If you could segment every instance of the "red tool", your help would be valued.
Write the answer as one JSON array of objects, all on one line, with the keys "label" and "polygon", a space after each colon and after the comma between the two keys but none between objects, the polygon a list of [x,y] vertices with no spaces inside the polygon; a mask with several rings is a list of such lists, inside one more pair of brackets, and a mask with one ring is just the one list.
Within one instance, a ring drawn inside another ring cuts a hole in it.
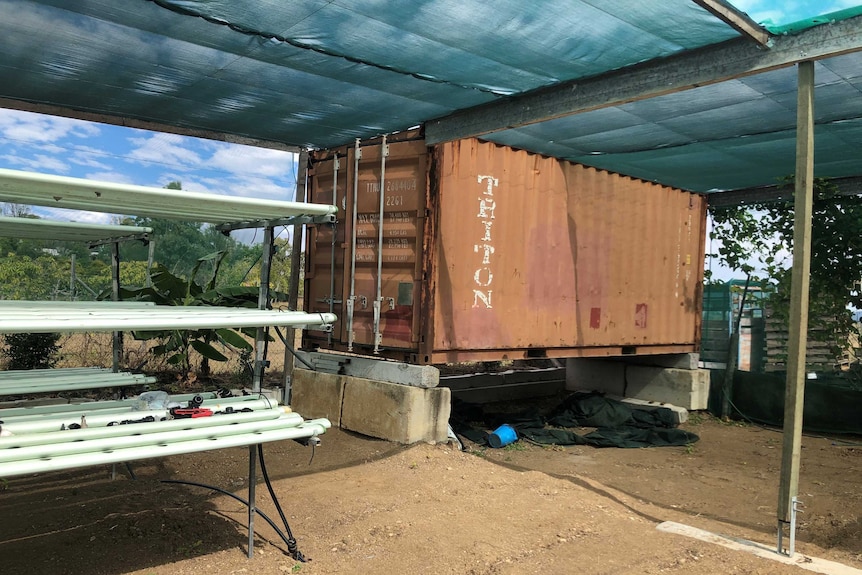
[{"label": "red tool", "polygon": [[181,418],[191,418],[208,417],[213,415],[212,410],[207,408],[171,408],[170,411],[171,415],[176,419]]}]

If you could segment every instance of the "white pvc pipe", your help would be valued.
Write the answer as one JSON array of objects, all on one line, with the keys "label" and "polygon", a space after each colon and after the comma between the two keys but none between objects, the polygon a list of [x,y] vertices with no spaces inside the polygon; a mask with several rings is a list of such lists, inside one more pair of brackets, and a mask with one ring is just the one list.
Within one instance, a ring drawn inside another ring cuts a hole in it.
[{"label": "white pvc pipe", "polygon": [[114,372],[110,369],[103,370],[88,370],[84,372],[72,372],[66,373],[60,372],[54,373],[50,370],[33,370],[40,372],[32,375],[23,374],[19,375],[0,373],[0,390],[8,385],[16,385],[29,384],[33,385],[48,384],[54,381],[61,382],[71,382],[99,378],[112,377],[116,379],[135,377],[147,377],[142,374],[135,374],[128,372]]},{"label": "white pvc pipe", "polygon": [[11,449],[71,441],[86,441],[105,438],[156,433],[241,423],[269,420],[289,416],[302,421],[302,415],[284,410],[289,408],[279,407],[275,408],[208,417],[176,419],[147,423],[102,427],[90,427],[82,429],[0,437],[0,450]]},{"label": "white pvc pipe", "polygon": [[[2,415],[1,420],[9,424],[27,421],[45,421],[49,419],[58,419],[61,423],[65,417],[79,417],[84,414],[89,418],[91,414],[126,414],[133,415],[141,412],[134,409],[138,400],[130,401],[126,400],[112,407],[104,407],[92,408],[90,403],[86,403],[71,405],[59,405],[57,410],[48,409],[16,415]],[[277,404],[264,396],[240,396],[224,398],[216,398],[204,399],[202,407],[210,408],[215,411],[224,409],[225,405],[231,405],[236,409],[241,409],[245,407],[254,407],[243,405],[247,402],[265,400],[268,407]],[[170,400],[182,404],[188,400],[177,400],[174,396],[170,396]],[[49,408],[54,406],[44,406]]]},{"label": "white pvc pipe", "polygon": [[98,181],[5,169],[0,169],[0,201],[95,211],[215,223],[233,222],[247,220],[272,220],[297,215],[323,215],[334,214],[338,210],[335,206],[271,200],[172,190],[111,182]]},{"label": "white pvc pipe", "polygon": [[[149,410],[147,411],[128,411],[120,413],[105,413],[101,411],[89,414],[62,414],[57,417],[47,417],[36,420],[22,421],[15,419],[4,420],[3,429],[9,431],[14,435],[60,431],[64,426],[68,429],[71,424],[82,424],[82,415],[86,416],[86,426],[98,427],[107,426],[114,421],[118,423],[124,420],[138,420],[151,416],[157,421],[170,415],[169,410]],[[249,408],[254,409],[268,409],[274,406],[269,400],[259,399],[240,403],[225,404],[211,403],[204,406],[215,411],[220,411],[229,406],[235,409]]]},{"label": "white pvc pipe", "polygon": [[[75,437],[75,431],[67,432],[67,439],[62,442],[17,448],[0,449],[0,465],[7,462],[31,459],[48,459],[67,455],[91,452],[110,452],[120,449],[167,443],[205,439],[248,433],[254,433],[302,425],[303,419],[299,414],[285,414],[281,418],[241,423],[230,422],[217,416],[199,419],[213,419],[223,421],[221,425],[168,430],[164,429],[154,433],[128,435],[131,430],[128,426],[116,426],[108,429],[122,427],[125,434],[106,438],[83,440]],[[161,423],[172,423],[167,421],[148,424],[148,426],[161,427]]]},{"label": "white pvc pipe", "polygon": [[297,439],[321,435],[330,426],[329,420],[311,420],[299,426],[259,432],[255,432],[204,439],[121,449],[111,452],[88,453],[63,456],[46,460],[42,459],[11,462],[0,465],[0,477],[9,477],[28,474],[62,470],[95,465],[123,462],[234,447],[244,446],[289,439]]},{"label": "white pvc pipe", "polygon": [[[47,405],[26,405],[0,409],[0,421],[7,417],[56,413],[79,411],[83,409],[90,411],[105,409],[128,409],[138,401],[138,397],[121,400],[113,400],[86,402],[70,402]],[[197,394],[179,394],[170,396],[171,401],[185,402],[191,399],[196,395],[201,395],[205,400],[217,398],[217,394],[213,392],[201,392]],[[222,401],[230,399],[222,397]]]},{"label": "white pvc pipe", "polygon": [[8,379],[28,378],[41,377],[46,374],[63,375],[71,375],[69,376],[103,373],[114,373],[110,368],[93,366],[94,367],[63,368],[40,369],[24,370],[12,370],[0,371],[0,383],[4,382]]},{"label": "white pvc pipe", "polygon": [[155,330],[176,329],[202,329],[256,327],[268,325],[275,326],[317,326],[328,325],[337,320],[335,314],[325,313],[286,312],[275,310],[258,310],[231,308],[206,308],[203,312],[193,306],[158,306],[173,308],[169,310],[157,309],[142,310],[138,313],[130,312],[106,312],[94,309],[89,312],[56,312],[47,317],[41,312],[3,314],[0,318],[0,333],[33,333],[56,332]]},{"label": "white pvc pipe", "polygon": [[86,389],[92,389],[112,387],[126,387],[156,383],[159,380],[155,377],[139,375],[130,377],[98,376],[87,379],[82,379],[78,381],[33,383],[26,384],[8,385],[4,382],[0,384],[0,396],[13,395],[21,395],[41,393],[58,393]]}]

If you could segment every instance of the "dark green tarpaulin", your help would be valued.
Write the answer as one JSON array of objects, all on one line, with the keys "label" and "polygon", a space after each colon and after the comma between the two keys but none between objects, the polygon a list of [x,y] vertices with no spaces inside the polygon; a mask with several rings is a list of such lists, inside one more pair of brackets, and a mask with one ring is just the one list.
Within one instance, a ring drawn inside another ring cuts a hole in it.
[{"label": "dark green tarpaulin", "polygon": [[[453,405],[452,426],[455,432],[477,443],[487,444],[487,434],[479,429],[477,425],[491,430],[506,422],[517,430],[519,436],[541,444],[570,445],[590,445],[596,447],[615,447],[630,448],[672,446],[684,446],[699,440],[698,435],[676,428],[673,412],[665,407],[649,411],[634,409],[627,404],[609,399],[598,393],[574,393],[547,414],[529,413],[513,414],[485,413],[481,406],[462,403]],[[594,427],[595,431],[582,435],[575,433],[571,428]]]}]

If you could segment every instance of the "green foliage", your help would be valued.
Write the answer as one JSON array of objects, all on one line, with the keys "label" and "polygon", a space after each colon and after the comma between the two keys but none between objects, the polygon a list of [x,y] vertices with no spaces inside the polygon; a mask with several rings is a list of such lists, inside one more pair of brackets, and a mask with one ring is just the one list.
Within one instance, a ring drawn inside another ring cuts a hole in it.
[{"label": "green foliage", "polygon": [[60,348],[58,344],[61,335],[54,333],[14,333],[4,335],[5,346],[2,350],[2,354],[7,360],[7,368],[13,370],[45,369],[54,367],[59,359],[57,355]]},{"label": "green foliage", "polygon": [[[809,322],[812,336],[831,343],[836,354],[846,347],[849,336],[855,329],[848,306],[862,309],[862,294],[858,283],[862,277],[862,197],[839,195],[836,187],[827,180],[817,179],[814,183],[814,198],[812,223]],[[716,254],[710,254],[732,269],[753,275],[753,280],[767,280],[773,287],[769,302],[776,316],[786,322],[788,318],[792,264],[791,256],[794,244],[794,208],[792,197],[784,201],[726,208],[720,207],[709,209],[713,219],[713,238],[719,240],[721,246]],[[763,277],[755,277],[751,260],[759,262],[764,272]],[[793,178],[786,178],[783,182],[793,191]]]},{"label": "green foliage", "polygon": [[[257,308],[259,288],[237,286],[217,287],[217,280],[225,252],[215,252],[198,259],[188,280],[173,274],[164,266],[157,264],[151,274],[152,286],[119,290],[121,299],[130,300],[150,301],[159,305],[240,307]],[[152,349],[153,354],[164,357],[168,363],[186,371],[190,369],[190,351],[194,350],[202,356],[201,373],[207,376],[209,372],[209,361],[227,361],[228,357],[217,348],[241,352],[251,350],[252,346],[240,333],[252,333],[248,330],[214,329],[193,330],[165,330],[146,332],[141,331],[133,332],[135,338],[141,340],[158,340],[159,344]],[[195,277],[204,265],[212,267],[209,278],[201,284]]]}]

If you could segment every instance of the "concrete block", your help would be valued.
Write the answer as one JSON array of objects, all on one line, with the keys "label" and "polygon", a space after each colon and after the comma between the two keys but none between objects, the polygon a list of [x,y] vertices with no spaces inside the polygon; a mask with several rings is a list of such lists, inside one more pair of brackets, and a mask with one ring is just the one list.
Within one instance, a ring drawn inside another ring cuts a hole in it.
[{"label": "concrete block", "polygon": [[344,377],[326,373],[295,368],[291,386],[291,409],[306,418],[328,418],[334,426],[341,426],[342,405],[344,397]]},{"label": "concrete block", "polygon": [[684,408],[670,404],[636,399],[619,397],[611,395],[607,395],[606,397],[626,404],[635,409],[650,411],[660,408],[670,409],[675,416],[675,421],[677,425],[688,421],[688,410]]},{"label": "concrete block", "polygon": [[448,422],[451,410],[451,394],[449,389],[444,387],[422,388],[346,376],[342,376],[345,383],[340,427],[359,433],[405,444],[427,441],[445,442],[447,438]]},{"label": "concrete block", "polygon": [[626,372],[626,384],[624,396],[644,400],[672,404],[690,410],[702,410],[707,409],[709,392],[709,381],[710,371],[701,369],[695,370],[639,366],[629,366]]},{"label": "concrete block", "polygon": [[609,361],[605,359],[579,358],[568,358],[566,364],[566,390],[600,391],[619,396],[624,396],[624,376],[627,365],[619,361]]},{"label": "concrete block", "polygon": [[665,354],[655,355],[629,356],[624,358],[627,364],[631,364],[661,367],[683,369],[693,370],[698,369],[699,365],[700,357],[699,353],[680,353],[678,354]]},{"label": "concrete block", "polygon": [[298,355],[303,359],[314,365],[316,370],[373,380],[425,388],[438,386],[440,378],[439,369],[428,365],[423,366],[388,360],[356,356],[344,353],[322,352],[309,352],[299,351]]},{"label": "concrete block", "polygon": [[707,409],[709,389],[709,371],[700,369],[693,370],[634,365],[618,360],[579,358],[571,358],[567,360],[566,390],[598,391],[612,395],[675,405],[690,410],[700,410]]}]

